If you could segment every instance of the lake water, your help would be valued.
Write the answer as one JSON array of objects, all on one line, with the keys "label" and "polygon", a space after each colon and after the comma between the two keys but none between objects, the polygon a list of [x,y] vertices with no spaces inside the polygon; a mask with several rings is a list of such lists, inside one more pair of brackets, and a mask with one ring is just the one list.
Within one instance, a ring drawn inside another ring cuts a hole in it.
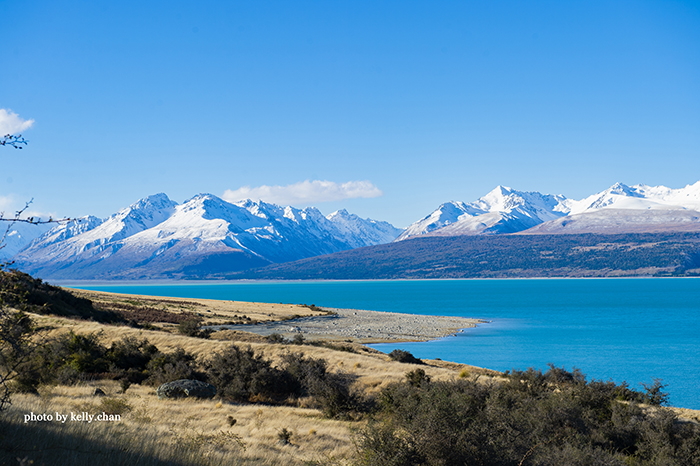
[{"label": "lake water", "polygon": [[386,353],[397,348],[409,351],[419,358],[439,358],[499,370],[535,368],[546,369],[548,362],[567,369],[579,368],[591,379],[626,381],[635,389],[643,389],[641,383],[652,384],[655,377],[663,380],[673,405],[700,409],[700,279],[686,278],[640,279],[546,279],[462,280],[351,281],[168,283],[89,284],[65,283],[61,285],[96,290],[149,295],[283,303],[313,304],[324,307],[349,308],[420,314],[472,317],[491,321],[454,336],[430,342],[370,345]]}]

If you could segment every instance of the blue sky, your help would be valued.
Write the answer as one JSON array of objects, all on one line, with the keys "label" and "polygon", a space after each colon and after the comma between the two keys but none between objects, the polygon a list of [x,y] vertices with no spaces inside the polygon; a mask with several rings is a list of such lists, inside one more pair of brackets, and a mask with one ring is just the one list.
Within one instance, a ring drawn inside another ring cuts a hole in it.
[{"label": "blue sky", "polygon": [[0,210],[10,211],[33,197],[33,210],[59,216],[108,215],[149,194],[164,192],[179,203],[202,191],[231,198],[247,194],[301,207],[313,204],[327,214],[339,208],[404,227],[449,200],[473,201],[500,184],[521,190],[557,194],[579,199],[619,182],[680,187],[700,180],[700,2],[696,1],[332,1],[198,1],[1,1],[0,127],[15,129],[32,124],[22,132],[30,144],[21,151],[0,147]]}]

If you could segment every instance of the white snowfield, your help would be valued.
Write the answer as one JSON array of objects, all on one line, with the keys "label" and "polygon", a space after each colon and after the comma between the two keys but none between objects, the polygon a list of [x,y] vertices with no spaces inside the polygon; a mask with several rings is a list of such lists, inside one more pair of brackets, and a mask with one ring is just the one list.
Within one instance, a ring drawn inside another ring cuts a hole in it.
[{"label": "white snowfield", "polygon": [[443,204],[428,216],[412,224],[398,237],[397,241],[420,235],[441,236],[511,233],[542,234],[581,233],[591,232],[612,233],[678,231],[700,231],[700,180],[694,184],[678,189],[656,186],[639,185],[629,186],[618,183],[606,190],[577,201],[558,195],[545,195],[535,192],[520,192],[507,187],[500,186],[475,202],[467,203],[454,201]]}]

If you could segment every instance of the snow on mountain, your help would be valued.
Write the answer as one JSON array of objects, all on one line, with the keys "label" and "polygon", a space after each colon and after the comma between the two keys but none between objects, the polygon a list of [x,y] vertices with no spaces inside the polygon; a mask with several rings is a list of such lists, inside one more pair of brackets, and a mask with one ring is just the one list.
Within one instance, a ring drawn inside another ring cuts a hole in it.
[{"label": "snow on mountain", "polygon": [[473,203],[451,202],[442,205],[431,214],[409,226],[397,240],[402,240],[417,235],[445,236],[515,233],[522,232],[537,234],[580,233],[593,232],[607,233],[677,231],[700,231],[700,182],[678,189],[673,189],[662,186],[649,186],[641,184],[632,186],[618,183],[603,191],[577,201],[558,195],[545,195],[535,192],[521,192],[500,186]]},{"label": "snow on mountain", "polygon": [[48,232],[15,257],[27,272],[53,278],[133,278],[198,276],[236,270],[299,259],[393,240],[400,231],[387,223],[361,219],[346,212],[336,212],[326,217],[316,208],[299,209],[246,200],[232,204],[210,194],[199,194],[179,206],[162,193],[144,199],[119,212],[103,222],[96,219],[66,225]]},{"label": "snow on mountain", "polygon": [[84,259],[101,254],[110,245],[134,234],[156,225],[170,216],[177,204],[169,199],[165,194],[157,194],[143,199],[120,211],[103,221],[92,216],[86,217],[57,226],[37,239],[24,250],[19,253],[14,259],[19,262],[35,261],[40,256],[43,262]]},{"label": "snow on mountain", "polygon": [[678,189],[673,189],[662,186],[651,187],[643,184],[628,186],[618,182],[606,190],[578,201],[570,201],[571,210],[567,217],[544,223],[528,230],[527,234],[623,233],[678,231],[700,231],[700,182]]},{"label": "snow on mountain", "polygon": [[0,263],[7,261],[30,243],[36,238],[40,236],[51,228],[52,224],[32,224],[21,222],[15,222],[11,224],[8,222],[0,222],[0,240],[4,235],[4,240],[0,249]]},{"label": "snow on mountain", "polygon": [[87,216],[60,223],[36,238],[25,247],[22,253],[31,255],[34,251],[43,250],[45,251],[55,245],[66,241],[74,237],[82,234],[99,226],[105,220],[92,216]]},{"label": "snow on mountain", "polygon": [[651,187],[643,184],[628,186],[621,183],[617,183],[606,190],[578,201],[571,201],[570,206],[570,215],[578,214],[603,209],[630,209],[634,210],[647,209],[682,210],[700,210],[700,182],[678,189],[673,189],[662,186]]},{"label": "snow on mountain", "polygon": [[592,233],[607,234],[630,233],[655,233],[677,231],[700,231],[700,212],[692,210],[672,209],[626,209],[600,208],[546,222],[522,232],[522,234],[575,234]]},{"label": "snow on mountain", "polygon": [[368,219],[363,219],[356,215],[348,213],[346,209],[342,209],[332,213],[326,217],[333,224],[340,234],[339,237],[345,242],[353,248],[379,244],[389,243],[395,239],[401,234],[403,230],[397,228],[387,222]]},{"label": "snow on mountain", "polygon": [[453,202],[443,204],[431,214],[409,226],[396,240],[399,241],[414,236],[430,234],[447,236],[481,234],[511,233],[524,230],[543,222],[555,219],[566,214],[569,209],[566,198],[559,195],[545,195],[535,192],[521,192],[503,186],[499,186],[473,203]]}]

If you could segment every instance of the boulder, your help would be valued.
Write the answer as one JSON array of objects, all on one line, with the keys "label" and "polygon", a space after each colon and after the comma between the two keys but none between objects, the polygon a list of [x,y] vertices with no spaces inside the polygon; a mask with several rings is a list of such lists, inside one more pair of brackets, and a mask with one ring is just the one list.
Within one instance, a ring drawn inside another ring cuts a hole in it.
[{"label": "boulder", "polygon": [[156,392],[159,399],[187,397],[206,398],[213,398],[216,394],[216,388],[212,385],[201,381],[186,379],[179,380],[162,384],[157,390]]}]

